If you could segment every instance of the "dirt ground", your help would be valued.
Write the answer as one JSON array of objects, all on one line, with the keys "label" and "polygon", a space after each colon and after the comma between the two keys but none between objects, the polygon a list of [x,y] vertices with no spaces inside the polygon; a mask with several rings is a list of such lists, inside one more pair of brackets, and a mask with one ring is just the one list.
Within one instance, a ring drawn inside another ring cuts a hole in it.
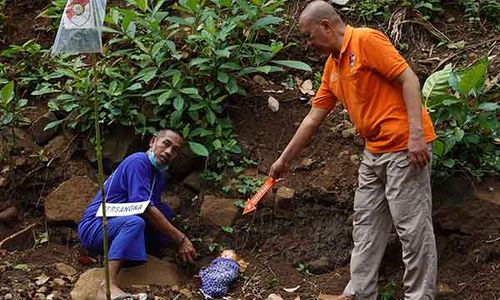
[{"label": "dirt ground", "polygon": [[[251,299],[264,299],[271,293],[278,293],[285,299],[316,299],[319,292],[340,293],[349,278],[348,264],[352,244],[350,219],[359,163],[359,155],[363,147],[362,141],[355,137],[344,138],[341,133],[342,124],[349,119],[339,106],[328,118],[291,170],[291,174],[280,185],[295,188],[296,194],[292,207],[282,214],[275,214],[271,208],[263,206],[249,216],[238,219],[233,235],[225,234],[218,229],[203,227],[196,215],[196,202],[174,221],[177,225],[186,227],[198,250],[200,257],[195,266],[185,267],[193,276],[200,267],[207,265],[214,256],[207,248],[214,243],[235,248],[250,265],[231,291],[230,298]],[[449,181],[435,185],[433,218],[439,253],[439,299],[500,300],[500,204],[474,197],[476,189],[458,175]],[[36,299],[37,278],[42,274],[55,278],[60,276],[53,267],[53,263],[64,262],[81,272],[100,264],[87,256],[78,243],[74,227],[48,224],[43,220],[43,205],[30,205],[47,194],[64,179],[76,174],[95,175],[95,168],[88,162],[74,157],[69,165],[54,163],[51,169],[26,180],[30,187],[2,197],[3,201],[16,196],[23,212],[21,221],[12,228],[0,226],[0,240],[30,225],[37,224],[11,244],[9,251],[0,251],[0,297],[8,293],[14,294],[14,299]],[[263,92],[269,89],[277,89],[284,76],[265,77],[269,85],[259,87],[250,77],[245,84],[250,94],[246,99],[233,99],[227,107],[243,149],[258,163],[257,169],[264,175],[286,145],[310,107],[297,90],[278,94]],[[464,39],[470,47],[463,52],[431,47],[435,37],[430,30],[422,26],[407,27],[401,41],[417,44],[404,53],[420,77],[424,78],[445,61],[466,65],[479,56],[498,50],[496,32],[483,28],[467,29],[458,13],[451,7],[448,13],[457,19],[452,23],[447,22],[449,15],[437,20],[435,26],[453,41]],[[4,44],[21,43],[30,38],[38,39],[44,46],[49,46],[54,34],[47,30],[50,21],[40,18],[32,20],[50,1],[18,1],[8,9],[8,21]],[[399,241],[393,233],[380,270],[380,286],[395,283],[397,300],[402,298],[400,282],[404,271]],[[280,36],[299,43],[288,52],[291,56],[311,63],[315,71],[321,71],[324,59],[299,41],[297,30],[285,28]],[[76,279],[67,277],[61,286],[47,286],[48,291],[59,290],[62,299],[69,299],[69,293]],[[185,299],[176,291],[150,287],[150,294],[169,299]],[[271,94],[280,101],[280,110],[274,114],[267,108],[267,98]],[[288,7],[288,14],[296,18],[304,4],[300,1],[291,1]],[[491,188],[499,191],[498,178],[477,189],[486,193]],[[197,290],[197,280],[194,276],[185,286],[193,292]],[[312,79],[312,74],[294,73],[302,79]],[[191,191],[179,190],[188,199],[192,198]],[[282,288],[291,288],[301,286],[294,292],[287,292]],[[48,177],[50,182],[42,185],[37,184]],[[28,175],[31,170],[29,164],[24,170]],[[493,62],[492,71],[498,64],[498,59]],[[48,232],[48,242],[43,235]],[[195,294],[193,299],[202,299]]]}]

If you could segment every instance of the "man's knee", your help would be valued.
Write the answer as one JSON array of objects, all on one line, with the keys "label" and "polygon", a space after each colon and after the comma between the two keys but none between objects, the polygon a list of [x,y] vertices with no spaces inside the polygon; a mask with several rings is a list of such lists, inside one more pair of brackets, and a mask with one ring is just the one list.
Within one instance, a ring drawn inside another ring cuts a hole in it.
[{"label": "man's knee", "polygon": [[143,230],[145,226],[145,220],[142,218],[138,216],[128,216],[126,222],[123,224],[128,227],[134,227]]}]

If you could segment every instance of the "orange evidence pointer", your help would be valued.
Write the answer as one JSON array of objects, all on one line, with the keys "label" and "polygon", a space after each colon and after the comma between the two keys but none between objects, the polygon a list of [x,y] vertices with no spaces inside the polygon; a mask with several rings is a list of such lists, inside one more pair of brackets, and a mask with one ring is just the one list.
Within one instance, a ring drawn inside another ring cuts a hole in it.
[{"label": "orange evidence pointer", "polygon": [[243,215],[244,215],[255,210],[257,204],[270,188],[275,184],[276,180],[271,177],[268,177],[266,181],[252,198],[247,200],[245,204],[245,207],[243,211]]}]

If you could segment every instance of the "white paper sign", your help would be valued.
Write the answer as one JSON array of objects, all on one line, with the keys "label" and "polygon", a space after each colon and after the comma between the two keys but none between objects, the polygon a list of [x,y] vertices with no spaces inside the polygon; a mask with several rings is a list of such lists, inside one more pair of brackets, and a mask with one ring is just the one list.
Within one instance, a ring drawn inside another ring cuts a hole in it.
[{"label": "white paper sign", "polygon": [[[109,217],[125,216],[136,215],[144,213],[150,202],[149,199],[148,201],[128,203],[106,203],[106,216]],[[102,202],[96,213],[96,217],[103,217]]]},{"label": "white paper sign", "polygon": [[88,0],[69,0],[66,5],[63,15],[63,25],[65,29],[81,29],[85,28],[89,29],[91,28],[95,28],[94,13],[92,5],[92,1]]}]

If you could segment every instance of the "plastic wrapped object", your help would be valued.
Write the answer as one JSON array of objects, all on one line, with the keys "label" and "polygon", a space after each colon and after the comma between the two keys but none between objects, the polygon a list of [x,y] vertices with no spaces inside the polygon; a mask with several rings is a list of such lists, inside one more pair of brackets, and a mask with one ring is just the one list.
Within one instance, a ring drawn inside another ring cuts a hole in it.
[{"label": "plastic wrapped object", "polygon": [[105,15],[106,5],[106,0],[68,0],[63,13],[60,24],[52,50],[52,54],[63,52],[68,53],[102,53],[102,42],[101,35],[103,23]]},{"label": "plastic wrapped object", "polygon": [[230,286],[238,277],[240,267],[238,263],[234,260],[222,257],[219,257],[212,261],[208,267],[200,271],[199,275],[201,280],[201,286],[199,290],[205,299],[212,299],[225,296],[228,293]]}]

